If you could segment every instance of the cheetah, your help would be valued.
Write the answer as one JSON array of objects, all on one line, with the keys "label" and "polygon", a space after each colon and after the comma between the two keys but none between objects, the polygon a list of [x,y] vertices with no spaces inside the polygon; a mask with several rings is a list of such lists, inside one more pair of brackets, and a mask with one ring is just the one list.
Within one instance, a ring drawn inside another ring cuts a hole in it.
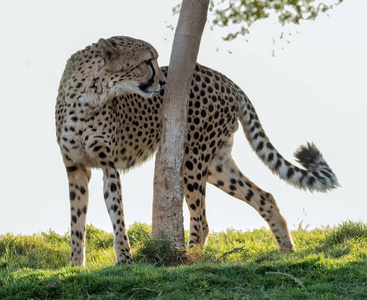
[{"label": "cheetah", "polygon": [[[101,40],[70,56],[60,82],[55,111],[57,141],[60,147],[68,178],[71,221],[71,265],[85,265],[86,218],[88,203],[88,185],[91,175],[91,168],[99,168],[103,170],[104,198],[113,228],[116,263],[129,263],[133,261],[125,223],[119,170],[126,171],[141,164],[154,155],[160,144],[162,107],[167,67],[159,68],[157,61],[158,53],[149,43],[129,37],[118,36]],[[234,133],[240,123],[252,149],[270,170],[288,183],[303,190],[316,191],[328,191],[338,186],[337,178],[315,145],[311,143],[300,147],[295,153],[295,157],[302,167],[297,167],[286,160],[275,148],[266,135],[252,104],[244,92],[227,77],[215,70],[196,64],[193,75],[187,110],[187,137],[185,145],[184,178],[185,197],[190,214],[190,232],[188,246],[205,245],[209,232],[205,206],[206,182],[210,183],[232,196],[252,206],[268,224],[282,252],[293,251],[294,245],[290,231],[272,195],[262,190],[242,173],[231,156]]]}]

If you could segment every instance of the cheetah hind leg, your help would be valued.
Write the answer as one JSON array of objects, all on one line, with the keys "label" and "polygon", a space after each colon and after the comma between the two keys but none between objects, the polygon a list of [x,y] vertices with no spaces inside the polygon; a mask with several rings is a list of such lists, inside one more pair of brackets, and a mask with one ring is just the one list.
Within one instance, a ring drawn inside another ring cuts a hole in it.
[{"label": "cheetah hind leg", "polygon": [[91,171],[83,166],[77,165],[66,166],[69,185],[70,213],[71,211],[71,254],[70,265],[85,266],[85,253],[86,231],[86,216],[88,204],[88,185],[91,175]]},{"label": "cheetah hind leg", "polygon": [[292,252],[294,248],[292,237],[285,220],[281,214],[277,205],[272,195],[262,190],[244,176],[230,156],[219,155],[211,164],[209,168],[209,173],[208,182],[214,185],[230,195],[247,203],[257,210],[257,211],[269,225],[270,228],[279,246],[281,252]]},{"label": "cheetah hind leg", "polygon": [[[191,248],[197,245],[203,248],[206,244],[209,233],[209,229],[207,220],[206,215],[205,202],[206,178],[201,178],[201,180],[193,181],[187,173],[186,176],[189,178],[187,184],[185,184],[185,195],[186,201],[190,214],[190,233],[189,237],[188,248]],[[197,170],[194,170],[193,174],[196,173]]]}]

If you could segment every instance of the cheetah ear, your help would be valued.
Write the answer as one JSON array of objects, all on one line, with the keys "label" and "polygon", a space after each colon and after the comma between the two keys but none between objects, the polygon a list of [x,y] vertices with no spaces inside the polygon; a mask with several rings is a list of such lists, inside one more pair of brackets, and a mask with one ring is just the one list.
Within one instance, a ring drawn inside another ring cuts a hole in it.
[{"label": "cheetah ear", "polygon": [[98,42],[98,46],[101,50],[101,53],[102,57],[107,61],[105,62],[109,61],[116,55],[117,51],[109,41],[105,39],[101,38]]}]

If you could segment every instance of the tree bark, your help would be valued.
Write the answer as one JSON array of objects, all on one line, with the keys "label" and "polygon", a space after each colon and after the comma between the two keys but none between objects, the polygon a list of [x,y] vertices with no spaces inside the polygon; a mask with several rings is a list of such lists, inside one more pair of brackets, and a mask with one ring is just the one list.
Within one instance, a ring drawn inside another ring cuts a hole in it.
[{"label": "tree bark", "polygon": [[183,218],[183,199],[184,195],[183,178],[184,146],[187,133],[187,101],[191,85],[192,76],[196,62],[202,33],[206,22],[209,0],[183,0],[177,27],[175,33],[168,73],[163,104],[162,129],[161,145],[156,157],[155,165],[154,184],[152,230],[153,238],[160,238],[162,234],[171,240],[173,246],[185,249]]}]

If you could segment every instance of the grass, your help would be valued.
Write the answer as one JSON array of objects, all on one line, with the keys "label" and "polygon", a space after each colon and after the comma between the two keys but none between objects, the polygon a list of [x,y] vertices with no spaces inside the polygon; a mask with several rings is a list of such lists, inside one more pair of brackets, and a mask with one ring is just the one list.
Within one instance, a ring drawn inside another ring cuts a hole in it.
[{"label": "grass", "polygon": [[188,254],[190,265],[169,266],[170,255],[165,244],[157,244],[150,240],[151,227],[145,224],[136,223],[129,227],[129,235],[136,263],[132,265],[115,265],[112,244],[112,235],[89,225],[87,232],[87,265],[86,269],[68,266],[69,252],[69,234],[59,235],[51,231],[31,236],[19,236],[8,234],[0,235],[0,299],[367,299],[367,225],[348,221],[334,228],[325,228],[308,231],[301,228],[292,232],[297,250],[291,254],[280,254],[270,231],[265,229],[246,232],[229,229],[223,232],[210,234],[206,249],[192,249]]}]

